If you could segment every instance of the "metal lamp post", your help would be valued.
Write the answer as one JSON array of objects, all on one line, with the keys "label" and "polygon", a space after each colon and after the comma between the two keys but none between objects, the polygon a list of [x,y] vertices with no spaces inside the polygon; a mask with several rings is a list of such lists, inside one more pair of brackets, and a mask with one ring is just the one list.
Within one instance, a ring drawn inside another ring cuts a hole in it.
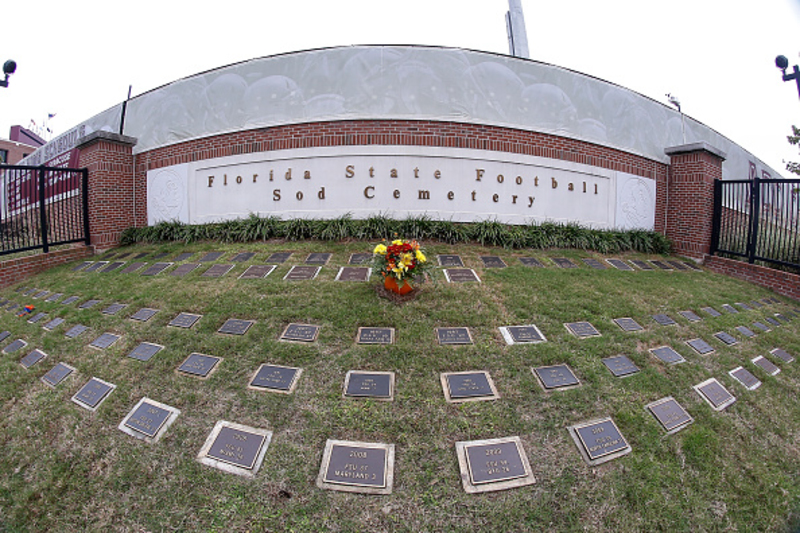
[{"label": "metal lamp post", "polygon": [[14,60],[7,60],[3,65],[3,69],[4,79],[0,81],[0,87],[8,87],[8,81],[9,75],[15,73],[17,65]]},{"label": "metal lamp post", "polygon": [[795,80],[798,90],[798,94],[800,97],[800,70],[797,65],[793,66],[793,74],[787,74],[786,71],[789,65],[789,61],[784,55],[780,55],[776,57],[775,62],[776,67],[782,70],[783,75],[782,77],[783,81],[788,81]]}]

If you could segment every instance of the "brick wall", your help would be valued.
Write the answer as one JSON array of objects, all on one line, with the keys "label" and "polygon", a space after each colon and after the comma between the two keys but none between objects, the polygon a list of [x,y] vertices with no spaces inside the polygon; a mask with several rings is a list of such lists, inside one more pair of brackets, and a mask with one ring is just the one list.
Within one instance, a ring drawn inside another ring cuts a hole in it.
[{"label": "brick wall", "polygon": [[94,251],[91,247],[77,245],[71,248],[17,258],[0,261],[0,288],[6,288],[22,281],[38,273],[59,265],[93,255]]},{"label": "brick wall", "polygon": [[747,281],[772,290],[780,294],[800,301],[800,275],[740,261],[716,256],[706,256],[703,265],[715,272]]}]

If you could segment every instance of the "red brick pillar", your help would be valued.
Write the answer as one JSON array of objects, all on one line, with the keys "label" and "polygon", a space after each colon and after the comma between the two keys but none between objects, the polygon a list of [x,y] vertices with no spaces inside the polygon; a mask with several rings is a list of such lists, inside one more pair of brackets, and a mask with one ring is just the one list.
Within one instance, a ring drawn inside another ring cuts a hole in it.
[{"label": "red brick pillar", "polygon": [[91,243],[98,250],[110,248],[119,244],[119,239],[123,230],[134,225],[134,157],[131,150],[138,140],[134,138],[105,131],[96,131],[79,140],[78,145],[80,152],[80,167],[88,168],[88,203]]},{"label": "red brick pillar", "polygon": [[671,157],[668,181],[666,189],[666,210],[665,235],[671,239],[676,253],[702,260],[710,251],[713,220],[713,208],[714,182],[722,178],[722,163],[725,158],[725,153],[703,142],[689,144],[667,148],[664,152]]}]

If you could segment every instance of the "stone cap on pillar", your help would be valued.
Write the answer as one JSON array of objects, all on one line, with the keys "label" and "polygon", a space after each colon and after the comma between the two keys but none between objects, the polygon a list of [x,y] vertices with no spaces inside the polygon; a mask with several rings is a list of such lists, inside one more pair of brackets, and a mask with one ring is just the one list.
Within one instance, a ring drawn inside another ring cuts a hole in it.
[{"label": "stone cap on pillar", "polygon": [[111,142],[117,144],[131,146],[131,147],[137,144],[138,140],[137,138],[102,130],[91,133],[81,138],[77,141],[76,148],[81,148],[102,141]]},{"label": "stone cap on pillar", "polygon": [[727,154],[718,148],[712,146],[704,140],[697,142],[669,147],[665,148],[665,154],[669,156],[679,155],[697,152],[706,152],[717,157],[722,161],[726,160]]}]

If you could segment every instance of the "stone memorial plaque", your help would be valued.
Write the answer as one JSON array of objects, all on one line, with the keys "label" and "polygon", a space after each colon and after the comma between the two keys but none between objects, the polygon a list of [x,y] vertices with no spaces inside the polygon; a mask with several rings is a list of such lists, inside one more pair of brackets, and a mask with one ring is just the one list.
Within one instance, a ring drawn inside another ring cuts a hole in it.
[{"label": "stone memorial plaque", "polygon": [[474,270],[463,268],[449,268],[444,270],[445,277],[449,283],[481,282],[480,278],[477,275]]},{"label": "stone memorial plaque", "polygon": [[69,305],[79,300],[79,296],[72,296],[65,299],[65,300],[61,302],[61,305]]},{"label": "stone memorial plaque", "polygon": [[530,267],[534,267],[541,268],[545,266],[540,262],[537,258],[531,257],[520,257],[519,259],[521,263],[525,266]]},{"label": "stone memorial plaque", "polygon": [[771,349],[770,354],[777,358],[786,363],[792,363],[795,359],[793,356],[784,350],[779,348],[776,348],[772,350]]},{"label": "stone memorial plaque", "polygon": [[74,272],[77,272],[82,270],[86,268],[91,265],[92,265],[93,261],[85,261],[70,269]]},{"label": "stone memorial plaque", "polygon": [[619,270],[628,271],[634,271],[634,268],[629,265],[623,261],[619,259],[607,259],[606,261],[614,267]]},{"label": "stone memorial plaque", "polygon": [[266,277],[274,271],[277,265],[250,265],[239,277],[239,279],[261,279]]},{"label": "stone memorial plaque", "polygon": [[91,411],[96,411],[102,403],[117,386],[95,377],[93,377],[70,399],[77,404]]},{"label": "stone memorial plaque", "polygon": [[76,325],[69,329],[64,335],[68,338],[75,338],[77,337],[89,329],[87,326],[81,325]]},{"label": "stone memorial plaque", "polygon": [[132,254],[132,252],[125,252],[127,253],[122,253],[116,256],[115,255],[116,259],[121,259],[126,258]]},{"label": "stone memorial plaque", "polygon": [[691,261],[684,261],[683,263],[690,269],[696,271],[702,271],[702,268],[695,263]]},{"label": "stone memorial plaque", "polygon": [[104,349],[108,348],[118,341],[121,336],[109,333],[104,333],[99,337],[92,342],[89,346],[95,348],[100,349]]},{"label": "stone memorial plaque", "polygon": [[782,322],[787,323],[789,322],[789,319],[785,316],[780,313],[775,313],[774,315],[776,319]]},{"label": "stone memorial plaque", "polygon": [[317,483],[318,488],[341,491],[371,494],[391,495],[393,483],[394,445],[388,444],[333,440],[328,439],[326,443]]},{"label": "stone memorial plaque", "polygon": [[451,254],[437,254],[437,259],[439,266],[446,267],[463,267],[464,265],[462,260],[459,255]]},{"label": "stone memorial plaque", "polygon": [[183,328],[191,328],[203,315],[187,313],[180,313],[168,323],[168,326]]},{"label": "stone memorial plaque", "polygon": [[180,413],[180,411],[176,409],[154,401],[147,398],[142,398],[123,420],[118,427],[127,434],[141,439],[147,442],[152,443],[156,442],[164,433],[169,425],[175,420]]},{"label": "stone memorial plaque", "polygon": [[296,265],[291,267],[288,273],[284,276],[283,280],[295,281],[308,280],[312,280],[316,278],[322,267],[314,266],[304,266]]},{"label": "stone memorial plaque", "polygon": [[474,344],[469,328],[465,327],[447,327],[443,328],[435,328],[437,340],[440,345],[467,345]]},{"label": "stone memorial plaque", "polygon": [[556,257],[551,259],[558,267],[563,268],[578,268],[578,265],[573,262],[568,258],[564,258]]},{"label": "stone memorial plaque", "polygon": [[103,267],[109,263],[108,261],[97,261],[92,264],[83,270],[83,272],[93,272],[98,270]]},{"label": "stone memorial plaque", "polygon": [[680,311],[679,314],[691,322],[697,322],[702,320],[702,318],[691,310],[686,310],[688,311]]},{"label": "stone memorial plaque", "polygon": [[107,315],[114,315],[129,306],[127,304],[115,303],[102,310],[101,313]]},{"label": "stone memorial plaque", "polygon": [[641,331],[645,329],[632,318],[626,317],[621,318],[613,319],[614,323],[618,325],[623,331],[632,332]]},{"label": "stone memorial plaque", "polygon": [[357,344],[393,344],[395,332],[394,328],[386,327],[359,327],[357,334],[356,341]]},{"label": "stone memorial plaque", "polygon": [[54,319],[43,325],[43,328],[48,331],[52,331],[53,330],[60,325],[65,322],[65,319],[59,317]]},{"label": "stone memorial plaque", "polygon": [[142,252],[137,254],[131,259],[134,260],[138,260],[143,258],[149,255],[151,253],[149,252]]},{"label": "stone memorial plaque", "polygon": [[219,364],[223,359],[219,357],[212,356],[196,353],[192,353],[177,369],[178,373],[195,377],[202,379],[206,379],[218,368]]},{"label": "stone memorial plaque", "polygon": [[187,275],[195,270],[201,266],[199,263],[186,263],[179,266],[173,271],[169,273],[172,276],[182,277]]},{"label": "stone memorial plaque", "polygon": [[751,307],[756,308],[763,308],[764,306],[764,305],[756,300],[751,300],[750,303]]},{"label": "stone memorial plaque", "polygon": [[677,324],[672,318],[665,314],[657,314],[652,316],[653,320],[659,324],[663,326],[668,326]]},{"label": "stone memorial plaque", "polygon": [[762,356],[757,356],[750,361],[754,364],[759,367],[767,373],[768,375],[773,376],[779,373],[782,370],[775,365],[773,363]]},{"label": "stone memorial plaque", "polygon": [[102,258],[105,260],[109,260],[117,256],[119,254],[115,253],[110,253],[104,257]]},{"label": "stone memorial plaque", "polygon": [[145,362],[150,360],[155,355],[164,348],[164,346],[146,342],[142,342],[127,355],[128,357]]},{"label": "stone memorial plaque", "polygon": [[765,321],[774,326],[780,326],[780,323],[775,319],[771,317],[766,317]]},{"label": "stone memorial plaque", "polygon": [[20,360],[20,364],[25,368],[29,368],[42,360],[47,357],[47,354],[42,351],[38,349],[35,349]]},{"label": "stone memorial plaque", "polygon": [[4,341],[6,339],[11,336],[11,332],[7,331],[4,331],[0,332],[0,342]]},{"label": "stone memorial plaque", "polygon": [[656,419],[667,432],[668,434],[672,434],[683,429],[692,423],[693,419],[679,403],[673,397],[666,397],[651,403],[645,407]]},{"label": "stone memorial plaque", "polygon": [[187,260],[193,256],[194,254],[195,256],[194,252],[183,252],[185,253],[180,253],[174,260],[174,262],[182,262]]},{"label": "stone memorial plaque", "polygon": [[111,272],[118,269],[126,263],[123,261],[116,261],[111,263],[110,263],[104,268],[99,271],[102,273],[106,273]]},{"label": "stone memorial plaque", "polygon": [[650,349],[648,350],[663,362],[669,364],[677,364],[685,362],[684,358],[672,348],[668,346],[664,346],[656,348]]},{"label": "stone memorial plaque", "polygon": [[14,353],[27,346],[27,342],[21,339],[18,339],[13,341],[13,342],[9,344],[3,349],[3,353],[9,354]]},{"label": "stone memorial plaque", "polygon": [[602,359],[603,363],[615,377],[626,377],[639,372],[640,370],[627,356],[622,355]]},{"label": "stone memorial plaque", "polygon": [[712,346],[702,339],[697,338],[685,342],[699,354],[702,355],[712,353],[715,351]]},{"label": "stone memorial plaque", "polygon": [[502,490],[524,486],[536,483],[519,437],[510,437],[476,441],[456,442],[456,451],[461,472],[462,485],[466,493],[479,493]]},{"label": "stone memorial plaque", "polygon": [[498,256],[480,256],[481,262],[482,260],[484,268],[506,268],[507,264]]},{"label": "stone memorial plaque", "polygon": [[768,332],[772,330],[771,329],[763,323],[757,321],[753,323],[754,327],[764,332]]},{"label": "stone memorial plaque", "polygon": [[731,346],[737,344],[738,342],[734,337],[726,332],[721,331],[714,334],[715,339],[716,338],[725,344]]},{"label": "stone memorial plaque", "polygon": [[751,338],[756,336],[756,333],[744,326],[737,326],[735,329],[740,333],[747,338]]},{"label": "stone memorial plaque", "polygon": [[753,309],[745,303],[738,302],[735,302],[734,306],[735,305],[739,307],[743,310],[748,311]]},{"label": "stone memorial plaque", "polygon": [[736,380],[748,390],[751,391],[756,389],[761,386],[761,381],[756,378],[752,373],[740,366],[728,372],[729,375]]},{"label": "stone memorial plaque", "polygon": [[45,290],[33,295],[33,299],[40,299],[50,294],[50,292],[46,290]]},{"label": "stone memorial plaque", "polygon": [[306,258],[304,262],[308,265],[326,265],[329,261],[332,256],[332,253],[310,253]]},{"label": "stone memorial plaque", "polygon": [[369,253],[354,253],[349,256],[348,264],[353,265],[357,265],[368,264],[371,260],[374,254]]},{"label": "stone memorial plaque", "polygon": [[264,390],[286,394],[291,394],[295,388],[303,369],[276,365],[262,364],[256,372],[247,387],[254,390]]},{"label": "stone memorial plaque", "polygon": [[588,266],[594,269],[603,270],[608,269],[605,265],[598,260],[593,258],[583,258],[582,261]]},{"label": "stone memorial plaque", "polygon": [[564,324],[568,331],[580,339],[592,337],[598,337],[602,335],[590,322],[575,322],[573,323],[566,323]]},{"label": "stone memorial plaque", "polygon": [[673,269],[670,265],[662,261],[658,260],[651,260],[650,263],[658,268],[662,270],[668,271],[672,271]]},{"label": "stone memorial plaque", "polygon": [[567,364],[555,365],[531,368],[543,389],[547,391],[551,390],[572,388],[580,386],[580,382],[571,370]]},{"label": "stone memorial plaque", "polygon": [[276,263],[281,264],[287,261],[291,256],[293,252],[276,252],[267,257],[267,262],[272,263]]},{"label": "stone memorial plaque", "polygon": [[6,308],[6,311],[10,312],[13,311],[19,307],[20,307],[19,304],[14,303]]},{"label": "stone memorial plaque", "polygon": [[169,252],[161,252],[157,253],[151,257],[152,260],[156,260],[161,259],[169,255]]},{"label": "stone memorial plaque", "polygon": [[724,409],[735,402],[736,398],[732,395],[713,377],[699,384],[692,387],[715,411],[720,411]]},{"label": "stone memorial plaque", "polygon": [[244,262],[248,261],[254,257],[256,253],[248,252],[243,252],[235,255],[231,258],[231,261],[236,262]]},{"label": "stone memorial plaque", "polygon": [[764,304],[768,304],[767,305],[772,303],[771,298],[762,298],[761,302],[762,301]]},{"label": "stone memorial plaque", "polygon": [[718,311],[711,307],[705,307],[701,309],[701,310],[714,317],[718,317],[723,315]]},{"label": "stone memorial plaque", "polygon": [[24,296],[32,296],[34,293],[38,292],[38,289],[34,288],[30,288],[23,293]]},{"label": "stone memorial plaque", "polygon": [[132,320],[143,322],[149,321],[158,311],[157,309],[147,308],[142,308],[128,318]]},{"label": "stone memorial plaque", "polygon": [[641,270],[645,271],[649,271],[654,270],[652,266],[645,261],[641,260],[630,260],[630,262]]},{"label": "stone memorial plaque", "polygon": [[15,289],[16,294],[17,293],[21,293],[27,290],[28,290],[28,288],[23,286],[21,286]]},{"label": "stone memorial plaque", "polygon": [[165,270],[175,264],[171,262],[159,262],[154,264],[150,266],[141,273],[141,276],[153,276],[157,275],[161,273]]},{"label": "stone memorial plaque", "polygon": [[85,309],[89,309],[95,306],[101,302],[101,300],[88,300],[77,307],[82,310]]},{"label": "stone memorial plaque", "polygon": [[41,312],[40,312],[28,319],[28,323],[36,324],[42,320],[47,317],[47,313]]},{"label": "stone memorial plaque", "polygon": [[570,433],[585,461],[592,466],[612,460],[630,452],[631,448],[624,438],[611,418],[603,418],[590,421],[569,427]]},{"label": "stone memorial plaque", "polygon": [[380,400],[393,400],[394,391],[395,375],[393,372],[361,371],[350,370],[347,374],[345,379],[343,397],[348,398],[368,398]]},{"label": "stone memorial plaque", "polygon": [[440,378],[447,403],[454,403],[470,401],[492,400],[499,399],[499,395],[495,386],[488,372],[484,371],[467,371],[469,372],[442,373]]},{"label": "stone memorial plaque", "polygon": [[666,262],[677,270],[681,271],[685,271],[689,270],[689,267],[683,262],[678,261],[674,260],[670,260]]},{"label": "stone memorial plaque", "polygon": [[121,271],[121,273],[126,274],[132,273],[135,272],[143,267],[148,263],[145,262],[133,262]]},{"label": "stone memorial plaque", "polygon": [[322,326],[294,323],[290,323],[284,330],[279,340],[285,341],[310,343],[311,342],[315,342]]},{"label": "stone memorial plaque", "polygon": [[341,267],[335,279],[337,281],[344,281],[365,282],[370,280],[371,268],[367,267]]},{"label": "stone memorial plaque", "polygon": [[234,268],[234,264],[216,264],[211,267],[202,274],[201,273],[201,277],[218,278],[223,276],[229,272],[230,270]]},{"label": "stone memorial plaque", "polygon": [[55,303],[56,302],[65,295],[62,293],[55,293],[53,294],[52,294],[47,298],[44,300],[47,302]]},{"label": "stone memorial plaque", "polygon": [[529,325],[512,326],[500,327],[499,329],[507,344],[535,343],[546,342],[546,339],[537,326],[531,324]]},{"label": "stone memorial plaque", "polygon": [[200,462],[227,472],[248,477],[254,477],[259,470],[272,437],[272,432],[262,429],[255,428],[220,420],[207,439],[198,456]]},{"label": "stone memorial plaque", "polygon": [[232,335],[244,335],[256,321],[251,320],[233,319],[234,318],[228,320],[218,329],[217,333]]},{"label": "stone memorial plaque", "polygon": [[208,252],[202,257],[198,260],[198,261],[202,263],[207,262],[212,262],[217,260],[223,256],[223,252]]},{"label": "stone memorial plaque", "polygon": [[74,368],[64,363],[58,363],[41,378],[41,381],[52,388],[54,388],[62,382],[71,374],[76,370]]},{"label": "stone memorial plaque", "polygon": [[722,307],[721,308],[727,312],[733,314],[737,314],[740,312],[739,311],[729,304],[724,304],[720,306]]}]

